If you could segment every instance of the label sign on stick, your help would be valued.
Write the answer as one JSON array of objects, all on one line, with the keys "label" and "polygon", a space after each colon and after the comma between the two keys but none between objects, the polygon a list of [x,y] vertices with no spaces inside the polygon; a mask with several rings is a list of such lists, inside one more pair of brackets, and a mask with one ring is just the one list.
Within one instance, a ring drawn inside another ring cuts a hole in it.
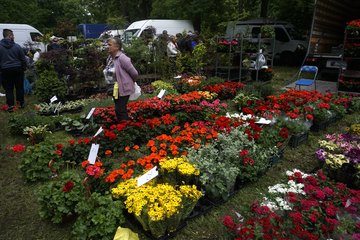
[{"label": "label sign on stick", "polygon": [[95,137],[103,131],[103,128],[101,126],[95,134],[94,137]]},{"label": "label sign on stick", "polygon": [[99,144],[92,144],[89,154],[88,159],[89,163],[93,165],[95,163],[97,155],[99,148]]},{"label": "label sign on stick", "polygon": [[54,111],[55,114],[57,110],[58,112],[59,110],[58,109],[61,104],[61,102],[59,102],[56,107]]},{"label": "label sign on stick", "polygon": [[137,183],[137,187],[139,187],[148,182],[157,176],[158,176],[159,173],[158,172],[156,169],[157,168],[156,166],[150,170],[146,173],[138,178]]},{"label": "label sign on stick", "polygon": [[271,120],[268,120],[264,118],[260,118],[257,122],[254,122],[258,124],[263,124],[267,125],[271,123]]},{"label": "label sign on stick", "polygon": [[157,97],[161,99],[164,95],[166,91],[165,89],[161,89],[161,90],[158,95]]},{"label": "label sign on stick", "polygon": [[58,100],[56,96],[54,96],[50,99],[50,103],[52,103]]},{"label": "label sign on stick", "polygon": [[95,110],[95,108],[92,108],[89,112],[86,118],[86,119],[90,119],[90,117],[91,117]]}]

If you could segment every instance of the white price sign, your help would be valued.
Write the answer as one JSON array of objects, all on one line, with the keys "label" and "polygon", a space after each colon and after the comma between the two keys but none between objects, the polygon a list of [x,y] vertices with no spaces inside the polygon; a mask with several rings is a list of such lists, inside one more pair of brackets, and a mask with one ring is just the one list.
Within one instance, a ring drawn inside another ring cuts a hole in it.
[{"label": "white price sign", "polygon": [[90,119],[90,117],[91,117],[95,110],[95,108],[92,108],[89,112],[86,118],[86,119]]},{"label": "white price sign", "polygon": [[95,134],[94,137],[95,137],[103,131],[103,128],[101,126]]},{"label": "white price sign", "polygon": [[58,100],[56,96],[54,96],[50,99],[50,103],[52,103]]},{"label": "white price sign", "polygon": [[89,154],[88,159],[89,163],[93,165],[95,163],[97,155],[99,148],[99,144],[92,144]]},{"label": "white price sign", "polygon": [[157,168],[156,166],[150,170],[146,173],[139,177],[137,181],[137,187],[139,187],[144,184],[148,182],[154,178],[159,174],[156,168]]},{"label": "white price sign", "polygon": [[165,89],[161,89],[161,90],[158,95],[157,97],[161,99],[164,95],[166,91]]}]

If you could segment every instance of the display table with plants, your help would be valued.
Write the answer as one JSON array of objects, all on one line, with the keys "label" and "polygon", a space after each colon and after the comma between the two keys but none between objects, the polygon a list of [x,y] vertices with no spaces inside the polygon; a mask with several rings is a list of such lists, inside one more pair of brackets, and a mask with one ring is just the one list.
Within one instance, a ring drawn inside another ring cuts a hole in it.
[{"label": "display table with plants", "polygon": [[[285,122],[295,118],[295,114],[309,120],[315,110],[311,107],[314,102],[320,101],[343,106],[352,100],[343,96],[325,95],[316,92],[292,91],[257,100],[253,97],[248,97],[246,104],[241,102],[241,111],[252,117],[245,118],[238,111],[238,115],[225,113],[228,105],[218,98],[230,100],[240,92],[245,85],[237,83],[218,82],[213,84],[199,85],[200,90],[179,95],[167,95],[162,100],[157,97],[129,102],[129,113],[131,120],[118,123],[113,121],[114,107],[97,108],[93,115],[93,121],[103,127],[103,132],[95,137],[81,137],[56,143],[45,141],[26,148],[20,168],[26,182],[44,182],[39,191],[47,192],[40,197],[44,217],[51,220],[55,215],[58,223],[68,216],[74,216],[72,232],[75,237],[84,235],[83,227],[98,229],[88,233],[87,238],[110,237],[125,218],[130,216],[148,233],[155,237],[170,236],[185,224],[198,208],[202,207],[203,215],[207,210],[204,199],[214,206],[219,206],[230,199],[237,191],[246,185],[256,181],[274,165],[274,156],[279,155],[286,146],[291,134],[291,127],[285,123],[281,125],[278,116],[286,116]],[[153,171],[158,170],[158,175],[140,186],[138,179]],[[66,199],[73,194],[77,194],[73,202],[59,201],[55,212],[50,202],[59,198]],[[98,144],[96,161],[90,163],[89,154],[91,148]],[[272,124],[262,125],[256,122],[261,117],[271,120]],[[99,216],[107,214],[104,205],[108,205],[110,222]],[[72,175],[68,173],[70,169],[74,171]],[[93,213],[88,209],[96,209]],[[123,208],[128,215],[122,213]]]}]

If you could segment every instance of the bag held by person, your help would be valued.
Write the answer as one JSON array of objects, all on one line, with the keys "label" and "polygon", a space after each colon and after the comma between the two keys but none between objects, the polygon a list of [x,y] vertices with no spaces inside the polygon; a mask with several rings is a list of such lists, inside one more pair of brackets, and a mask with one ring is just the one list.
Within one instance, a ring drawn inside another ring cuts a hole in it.
[{"label": "bag held by person", "polygon": [[134,100],[138,99],[141,95],[141,89],[139,85],[135,82],[134,83],[135,92],[134,93],[130,95],[129,100]]},{"label": "bag held by person", "polygon": [[114,99],[118,99],[119,93],[118,83],[116,82],[114,83],[113,92],[113,97]]}]

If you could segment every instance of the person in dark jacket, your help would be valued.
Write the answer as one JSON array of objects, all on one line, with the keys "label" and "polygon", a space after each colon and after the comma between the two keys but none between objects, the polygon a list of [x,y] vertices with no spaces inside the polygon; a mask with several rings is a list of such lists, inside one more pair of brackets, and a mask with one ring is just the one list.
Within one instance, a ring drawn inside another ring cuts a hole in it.
[{"label": "person in dark jacket", "polygon": [[14,95],[14,86],[16,90],[16,99],[19,103],[21,108],[25,106],[24,97],[24,72],[26,68],[26,60],[24,52],[20,45],[16,44],[14,41],[14,35],[11,29],[3,29],[3,38],[0,42],[0,68],[1,72],[2,84],[6,94],[6,102],[8,106],[8,112],[13,112],[15,104]]}]

